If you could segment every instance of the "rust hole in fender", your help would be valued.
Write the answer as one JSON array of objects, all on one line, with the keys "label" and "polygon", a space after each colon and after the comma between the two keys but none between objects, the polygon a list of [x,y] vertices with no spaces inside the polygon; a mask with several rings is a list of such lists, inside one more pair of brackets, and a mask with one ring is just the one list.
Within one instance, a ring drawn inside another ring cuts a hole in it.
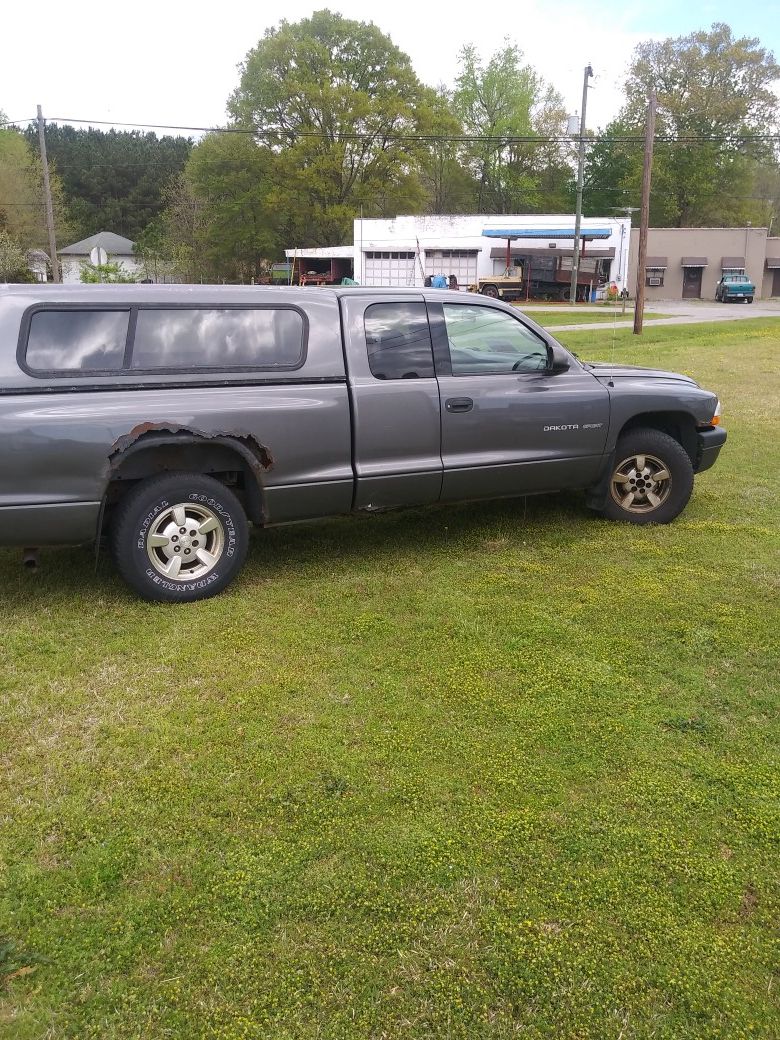
[{"label": "rust hole in fender", "polygon": [[270,470],[274,462],[270,450],[251,433],[240,430],[206,431],[170,422],[155,422],[147,421],[138,424],[126,434],[117,439],[112,446],[108,456],[110,472],[114,472],[127,450],[149,434],[158,434],[187,435],[199,440],[210,441],[222,444],[226,442],[237,442],[245,450],[241,453],[259,479],[265,471]]}]

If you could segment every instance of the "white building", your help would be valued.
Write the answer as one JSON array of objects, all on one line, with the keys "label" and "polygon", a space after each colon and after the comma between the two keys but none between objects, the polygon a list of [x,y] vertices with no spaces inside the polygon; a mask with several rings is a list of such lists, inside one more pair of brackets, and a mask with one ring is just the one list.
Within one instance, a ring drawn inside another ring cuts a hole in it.
[{"label": "white building", "polygon": [[[362,285],[401,286],[423,286],[426,277],[438,274],[455,275],[461,289],[477,282],[478,278],[505,273],[508,252],[510,265],[523,263],[525,282],[561,285],[562,292],[570,278],[574,241],[574,215],[464,215],[400,216],[390,219],[355,219],[352,246],[340,247],[337,255],[354,259],[353,277]],[[630,220],[626,218],[588,218],[581,219],[581,283],[614,283],[619,289],[626,288],[630,239]],[[287,258],[298,257],[303,270],[309,261],[314,268],[323,254],[333,257],[335,250],[286,249]]]},{"label": "white building", "polygon": [[[113,232],[100,232],[85,239],[58,250],[61,268],[62,283],[79,283],[83,263],[90,262],[94,250],[104,249],[109,263],[118,263],[124,274],[143,277],[143,269],[134,253],[134,242]],[[92,262],[99,255],[95,253]]]},{"label": "white building", "polygon": [[50,266],[49,256],[45,251],[37,249],[27,251],[27,262],[28,268],[38,282],[43,283],[47,282],[49,278]]}]

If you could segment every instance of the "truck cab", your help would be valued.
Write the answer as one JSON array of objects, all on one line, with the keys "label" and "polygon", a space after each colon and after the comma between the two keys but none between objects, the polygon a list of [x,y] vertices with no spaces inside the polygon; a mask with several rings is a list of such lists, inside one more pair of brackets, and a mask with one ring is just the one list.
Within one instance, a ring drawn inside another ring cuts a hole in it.
[{"label": "truck cab", "polygon": [[502,274],[480,277],[475,285],[469,286],[470,291],[479,293],[493,299],[500,299],[508,301],[520,299],[524,293],[523,268],[520,263],[506,268]]}]

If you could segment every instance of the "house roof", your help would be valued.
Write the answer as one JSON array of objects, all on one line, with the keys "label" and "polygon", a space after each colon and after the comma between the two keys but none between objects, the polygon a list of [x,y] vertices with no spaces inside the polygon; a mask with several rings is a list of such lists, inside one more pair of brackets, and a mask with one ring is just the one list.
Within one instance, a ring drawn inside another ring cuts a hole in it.
[{"label": "house roof", "polygon": [[59,255],[69,255],[88,256],[93,248],[102,247],[110,255],[131,256],[134,251],[134,243],[130,240],[112,232],[103,231],[58,250]]}]

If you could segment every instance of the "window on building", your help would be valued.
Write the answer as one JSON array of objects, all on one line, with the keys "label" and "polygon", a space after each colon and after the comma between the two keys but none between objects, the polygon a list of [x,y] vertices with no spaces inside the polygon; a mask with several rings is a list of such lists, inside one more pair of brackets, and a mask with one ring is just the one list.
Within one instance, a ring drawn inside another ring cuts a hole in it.
[{"label": "window on building", "polygon": [[665,268],[654,268],[648,267],[646,270],[646,281],[645,283],[647,287],[663,287],[664,283]]},{"label": "window on building", "polygon": [[546,369],[548,361],[547,346],[538,336],[510,314],[484,306],[445,304],[444,309],[453,375],[471,375],[539,372]]},{"label": "window on building", "polygon": [[434,376],[432,349],[426,306],[423,302],[373,304],[366,309],[364,320],[369,366],[372,373],[376,379],[429,378]]},{"label": "window on building", "polygon": [[414,252],[402,251],[365,251],[365,258],[371,260],[386,260],[390,259],[413,260],[416,254]]},{"label": "window on building", "polygon": [[304,320],[299,311],[290,308],[172,309],[141,308],[138,312],[132,355],[132,368],[137,369],[178,369],[250,367],[256,369],[295,369],[302,364],[304,357]]},{"label": "window on building", "polygon": [[26,350],[26,363],[32,369],[40,371],[89,371],[94,372],[119,370],[123,365],[129,320],[129,310],[62,310],[46,309],[32,313]]}]

